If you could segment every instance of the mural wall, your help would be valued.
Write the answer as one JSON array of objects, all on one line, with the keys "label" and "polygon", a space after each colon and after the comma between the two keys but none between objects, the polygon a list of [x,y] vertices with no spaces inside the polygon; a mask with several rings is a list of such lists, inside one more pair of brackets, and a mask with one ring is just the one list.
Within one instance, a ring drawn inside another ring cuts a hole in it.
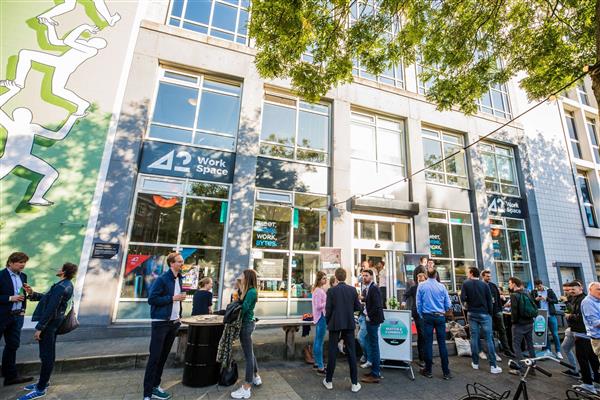
[{"label": "mural wall", "polygon": [[79,263],[105,148],[121,80],[129,44],[134,40],[133,33],[137,2],[101,0],[32,0],[25,2],[0,2],[0,261],[2,265],[12,251],[24,251],[31,257],[26,269],[35,290],[46,290],[54,279],[56,267],[67,261]]}]

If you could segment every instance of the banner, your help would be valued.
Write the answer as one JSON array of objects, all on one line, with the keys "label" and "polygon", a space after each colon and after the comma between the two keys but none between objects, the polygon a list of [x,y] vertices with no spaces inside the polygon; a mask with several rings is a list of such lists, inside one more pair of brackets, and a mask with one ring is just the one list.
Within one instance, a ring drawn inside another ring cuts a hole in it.
[{"label": "banner", "polygon": [[151,257],[151,255],[149,255],[131,254],[127,256],[126,264],[125,275],[126,276],[143,263]]},{"label": "banner", "polygon": [[380,325],[379,332],[380,332],[379,339],[380,356],[381,360],[388,360],[410,362],[412,361],[412,338],[411,325],[412,323],[410,310],[384,310],[385,321]]},{"label": "banner", "polygon": [[534,321],[533,332],[533,343],[535,347],[540,347],[544,348],[546,346],[547,338],[547,325],[548,327],[547,321],[548,311],[540,309],[537,316]]},{"label": "banner", "polygon": [[329,274],[333,274],[335,270],[341,266],[341,248],[325,247],[320,247],[320,253],[321,269]]}]

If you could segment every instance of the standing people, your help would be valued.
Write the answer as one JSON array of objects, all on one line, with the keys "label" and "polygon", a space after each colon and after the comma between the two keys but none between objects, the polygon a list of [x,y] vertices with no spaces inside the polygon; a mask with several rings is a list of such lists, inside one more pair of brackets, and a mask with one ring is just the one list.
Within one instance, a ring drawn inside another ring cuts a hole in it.
[{"label": "standing people", "polygon": [[0,338],[4,337],[5,344],[2,357],[2,375],[4,378],[4,386],[25,383],[33,380],[33,377],[19,375],[16,368],[16,352],[20,345],[20,337],[23,324],[26,305],[25,291],[20,288],[27,288],[27,276],[23,271],[29,258],[24,252],[15,252],[10,254],[7,260],[5,269],[0,272]]},{"label": "standing people", "polygon": [[384,322],[383,303],[380,290],[374,282],[373,270],[368,269],[362,272],[365,287],[365,307],[363,311],[366,319],[367,337],[367,342],[369,358],[371,365],[371,372],[366,374],[361,381],[367,383],[379,383],[381,378],[380,365],[380,361],[379,338],[378,334],[380,325]]},{"label": "standing people", "polygon": [[593,381],[600,382],[599,366],[600,367],[598,357],[594,354],[589,335],[587,337],[586,328],[582,311],[582,302],[586,297],[581,286],[574,284],[571,289],[572,293],[571,302],[571,312],[565,315],[569,326],[575,337],[575,353],[580,369],[582,384],[573,386],[579,386],[589,392],[596,393]]},{"label": "standing people", "polygon": [[[537,308],[531,295],[524,290],[522,282],[518,277],[509,277],[509,290],[512,292],[510,297],[511,307],[512,334],[513,340],[512,346],[516,357],[516,361],[523,360],[522,343],[524,340],[530,357],[535,358],[535,353],[532,336],[533,330],[533,321],[537,313]],[[511,369],[509,372],[513,374],[519,374],[520,371]]]},{"label": "standing people", "polygon": [[[367,335],[366,319],[364,314],[361,312],[358,318],[359,328],[358,335],[357,339],[361,347],[363,354],[360,360],[362,364],[361,365],[362,368],[367,368],[371,367],[371,363],[369,362],[368,351],[368,346],[366,341]],[[362,273],[366,270],[370,270],[369,262],[364,260],[361,264],[361,267],[358,279],[360,283],[360,291],[361,295],[359,300],[364,304],[365,290],[365,285],[363,281]]]},{"label": "standing people", "polygon": [[551,351],[550,337],[554,343],[557,358],[563,359],[561,352],[559,335],[558,334],[558,323],[555,306],[558,302],[557,296],[552,289],[544,286],[542,281],[538,279],[534,281],[535,288],[532,292],[532,295],[536,302],[538,309],[547,310],[548,328],[548,336],[547,340],[548,342],[544,350]]},{"label": "standing people", "polygon": [[423,319],[418,315],[416,304],[416,296],[418,285],[426,281],[427,278],[425,273],[418,273],[416,284],[410,287],[404,295],[403,307],[410,303],[411,312],[413,320],[415,323],[417,334],[417,339],[418,361],[417,365],[421,368],[425,367],[424,347],[425,341],[423,322]]},{"label": "standing people", "polygon": [[326,308],[325,314],[329,333],[329,355],[326,376],[322,384],[329,390],[333,389],[332,379],[335,369],[339,338],[342,337],[346,345],[352,385],[351,392],[357,392],[362,388],[358,381],[355,348],[355,339],[354,335],[355,327],[354,312],[362,310],[356,290],[345,283],[346,277],[346,271],[342,268],[335,269],[335,276],[338,284],[327,291]]},{"label": "standing people", "polygon": [[435,268],[428,266],[427,274],[428,279],[417,287],[417,311],[424,322],[425,346],[425,368],[420,369],[421,374],[428,378],[432,378],[433,334],[435,330],[443,372],[443,379],[448,380],[452,378],[449,368],[448,354],[445,341],[446,337],[445,314],[451,307],[451,303],[449,295],[444,285],[436,280],[437,272]]},{"label": "standing people", "polygon": [[588,294],[582,302],[582,310],[588,337],[591,337],[591,345],[596,356],[600,357],[600,282],[591,282],[588,287]]},{"label": "standing people", "polygon": [[414,269],[413,274],[413,280],[415,284],[417,283],[418,279],[418,274],[423,273],[427,275],[428,256],[421,256],[419,259],[419,265]]},{"label": "standing people", "polygon": [[243,271],[241,278],[242,324],[240,335],[240,341],[245,360],[245,380],[241,387],[237,390],[231,393],[231,397],[237,399],[247,399],[251,397],[251,389],[252,385],[259,386],[263,383],[258,373],[258,368],[255,356],[253,351],[252,334],[255,328],[255,324],[254,311],[258,297],[258,281],[256,272],[252,269],[247,269]]},{"label": "standing people", "polygon": [[486,268],[481,274],[483,281],[487,283],[490,289],[492,295],[493,307],[492,321],[493,329],[498,335],[504,354],[508,357],[515,357],[508,342],[502,309],[504,301],[504,296],[502,296],[498,287],[495,283],[491,281],[491,271]]},{"label": "standing people", "polygon": [[315,336],[313,344],[313,353],[317,369],[317,373],[324,375],[326,372],[323,361],[323,347],[325,336],[327,329],[327,325],[325,317],[326,293],[323,287],[327,282],[327,278],[326,273],[318,270],[312,293],[312,302],[313,324],[315,324]]},{"label": "standing people", "polygon": [[381,294],[382,303],[384,308],[386,308],[387,300],[387,271],[385,268],[385,261],[379,261],[376,266],[377,272],[377,283],[379,287]]},{"label": "standing people", "polygon": [[[573,368],[561,371],[561,373],[576,379],[580,379],[581,375],[579,371],[576,358],[573,351],[575,346],[575,336],[569,325],[564,332],[564,338],[561,345],[561,349],[567,356],[568,362]],[[563,291],[568,300],[565,302],[566,308],[566,312],[565,317],[572,312],[572,302],[574,295],[572,290],[575,285],[581,287],[581,283],[576,280],[574,281],[563,284]]]},{"label": "standing people", "polygon": [[62,279],[53,285],[47,293],[42,295],[33,291],[30,287],[26,288],[29,299],[40,302],[33,313],[32,320],[38,322],[35,328],[34,339],[39,342],[39,354],[41,362],[41,367],[40,376],[38,382],[24,387],[31,392],[21,397],[18,400],[30,400],[44,397],[49,384],[50,377],[55,363],[56,343],[57,331],[63,322],[68,303],[73,294],[73,287],[72,280],[78,269],[77,265],[70,263],[65,263],[55,275]]},{"label": "standing people", "polygon": [[194,294],[193,299],[192,316],[201,315],[212,314],[212,304],[213,295],[211,291],[213,287],[213,282],[211,277],[205,277],[200,280],[199,285],[200,289]]},{"label": "standing people", "polygon": [[491,292],[489,286],[484,282],[479,279],[480,273],[476,267],[470,267],[468,271],[468,279],[463,283],[461,293],[461,300],[466,306],[469,325],[471,332],[471,342],[472,364],[472,369],[479,369],[479,353],[480,331],[483,331],[483,337],[487,344],[488,358],[490,365],[490,372],[493,374],[498,374],[502,372],[501,368],[497,366],[491,316],[493,312],[493,304]]},{"label": "standing people", "polygon": [[151,307],[151,337],[149,354],[144,377],[144,400],[157,399],[170,399],[172,396],[161,388],[160,385],[163,369],[180,325],[180,320],[182,307],[181,303],[186,297],[186,293],[181,291],[182,285],[182,277],[181,272],[184,261],[180,253],[174,252],[168,255],[166,261],[169,269],[155,280],[149,289],[148,302]]}]

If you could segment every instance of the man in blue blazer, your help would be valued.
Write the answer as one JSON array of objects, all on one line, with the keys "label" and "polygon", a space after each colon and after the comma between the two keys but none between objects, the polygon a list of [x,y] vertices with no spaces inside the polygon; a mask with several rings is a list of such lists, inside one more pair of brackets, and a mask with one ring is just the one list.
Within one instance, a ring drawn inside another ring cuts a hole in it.
[{"label": "man in blue blazer", "polygon": [[335,369],[339,338],[343,339],[347,349],[352,386],[352,392],[358,392],[361,388],[357,375],[357,365],[355,349],[355,323],[354,312],[361,310],[361,306],[359,301],[357,292],[355,288],[346,284],[346,271],[342,268],[335,269],[335,277],[338,284],[327,291],[326,308],[325,316],[329,333],[329,356],[326,374],[323,384],[327,389],[333,389],[332,378]]},{"label": "man in blue blazer", "polygon": [[6,263],[6,268],[0,271],[0,338],[4,337],[5,346],[2,357],[2,372],[5,386],[25,383],[33,380],[33,376],[19,376],[16,367],[16,352],[20,345],[20,337],[23,324],[26,306],[26,300],[25,291],[30,292],[31,288],[27,284],[27,276],[22,272],[29,258],[25,253],[19,252],[15,252],[10,255]]}]

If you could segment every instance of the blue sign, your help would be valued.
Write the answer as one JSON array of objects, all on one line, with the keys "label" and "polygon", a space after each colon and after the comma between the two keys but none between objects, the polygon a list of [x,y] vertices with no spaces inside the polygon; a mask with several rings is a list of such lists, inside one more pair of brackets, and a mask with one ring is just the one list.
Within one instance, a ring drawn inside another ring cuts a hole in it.
[{"label": "blue sign", "polygon": [[188,146],[166,143],[155,141],[146,141],[143,146],[141,162],[140,163],[140,172],[145,173],[186,178],[224,183],[232,183],[235,160],[235,153],[224,152],[215,150],[211,150]]}]

